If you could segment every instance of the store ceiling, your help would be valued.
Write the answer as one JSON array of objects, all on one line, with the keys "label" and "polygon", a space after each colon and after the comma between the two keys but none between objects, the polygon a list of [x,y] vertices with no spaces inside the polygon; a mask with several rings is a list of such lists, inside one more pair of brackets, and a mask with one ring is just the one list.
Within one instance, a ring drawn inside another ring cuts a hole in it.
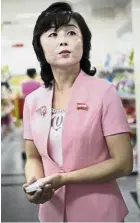
[{"label": "store ceiling", "polygon": [[[17,15],[16,14],[20,12],[20,13],[39,12],[45,9],[49,5],[54,2],[56,1],[52,0],[23,0],[3,0],[1,1],[2,9],[2,20],[5,19],[13,18]],[[111,7],[109,8],[121,7],[123,6],[131,0],[85,0],[68,0],[68,2],[72,3],[74,6],[79,4],[79,5],[83,6],[88,4],[88,3],[90,4],[92,8],[102,8]],[[57,0],[60,1],[62,0]]]},{"label": "store ceiling", "polygon": [[[6,46],[13,43],[18,42],[29,42],[29,38],[31,38],[34,25],[37,17],[41,11],[48,7],[51,3],[56,2],[53,0],[2,0],[1,4],[2,6],[2,24],[3,22],[2,31],[2,46]],[[90,5],[92,9],[109,8],[124,7],[125,4],[129,2],[129,0],[85,0],[69,0],[70,3],[72,3],[73,7],[77,9],[78,8],[84,8],[84,6],[88,4]]]}]

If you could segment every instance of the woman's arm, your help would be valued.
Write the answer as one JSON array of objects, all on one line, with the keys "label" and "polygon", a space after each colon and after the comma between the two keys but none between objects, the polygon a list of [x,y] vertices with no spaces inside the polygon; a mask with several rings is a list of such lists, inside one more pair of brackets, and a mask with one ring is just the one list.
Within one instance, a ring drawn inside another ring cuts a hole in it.
[{"label": "woman's arm", "polygon": [[35,146],[34,142],[31,140],[25,140],[25,148],[26,152],[27,160],[25,167],[25,175],[26,181],[27,183],[31,181],[30,180],[34,177],[37,179],[43,178],[44,176],[44,170],[41,158],[39,153],[38,152],[37,148]]},{"label": "woman's arm", "polygon": [[[46,179],[44,177],[44,171],[42,161],[40,156],[32,140],[25,140],[25,144],[27,157],[27,161],[25,166],[25,170],[26,184],[23,185],[24,192],[27,186],[34,182],[34,180],[42,179]],[[42,204],[48,201],[52,198],[54,194],[54,189],[53,191],[51,185],[45,185],[44,187],[39,189],[35,192],[31,194],[30,193],[26,193],[26,196],[28,200],[32,203],[38,204]]]},{"label": "woman's arm", "polygon": [[113,135],[106,137],[106,141],[110,154],[111,158],[107,160],[89,167],[74,171],[66,173],[60,174],[60,173],[40,179],[40,185],[42,186],[48,183],[52,184],[52,188],[57,189],[64,185],[73,184],[94,183],[92,184],[99,183],[103,183],[111,181],[124,176],[130,175],[132,171],[133,165],[133,155],[130,140],[129,134],[127,133],[123,133],[119,134]]},{"label": "woman's arm", "polygon": [[131,146],[129,134],[128,133],[124,133],[122,134],[118,134],[105,137],[106,138],[106,142],[110,153],[111,158],[98,164],[79,170],[67,173],[64,174],[62,178],[63,184],[85,183],[103,183],[109,181],[114,180],[121,177],[126,176],[131,174],[133,166],[133,154]]}]

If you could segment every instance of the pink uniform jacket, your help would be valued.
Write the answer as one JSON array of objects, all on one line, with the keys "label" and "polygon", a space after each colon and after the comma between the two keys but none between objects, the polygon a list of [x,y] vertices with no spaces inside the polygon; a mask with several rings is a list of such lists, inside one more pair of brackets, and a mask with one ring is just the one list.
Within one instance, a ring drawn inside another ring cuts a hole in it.
[{"label": "pink uniform jacket", "polygon": [[[51,122],[51,115],[53,91],[53,87],[49,89],[43,86],[38,89],[26,97],[24,109],[24,138],[27,139],[33,140],[42,158],[44,168],[45,176],[48,176],[59,172],[62,173],[81,169],[104,161],[110,158],[109,152],[105,140],[105,136],[125,132],[129,132],[129,129],[123,106],[114,86],[107,81],[94,77],[89,76],[82,71],[81,71],[73,85],[70,98],[67,109],[63,127],[62,136],[63,166],[60,167],[49,157],[47,149],[48,138]],[[117,184],[115,180],[110,182],[97,184],[76,184],[64,186],[55,192],[54,196],[50,201],[40,205],[39,214],[39,218],[41,222],[63,222],[64,220],[70,222],[114,222],[122,221],[128,213],[127,209]],[[77,109],[77,103],[85,103],[88,109]]]}]

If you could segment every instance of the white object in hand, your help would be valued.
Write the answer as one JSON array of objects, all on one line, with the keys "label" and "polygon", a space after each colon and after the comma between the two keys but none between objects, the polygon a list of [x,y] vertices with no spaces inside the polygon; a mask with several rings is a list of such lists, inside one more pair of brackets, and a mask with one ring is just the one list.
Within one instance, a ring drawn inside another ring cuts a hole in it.
[{"label": "white object in hand", "polygon": [[27,193],[33,192],[37,191],[40,187],[39,183],[37,181],[33,183],[27,187],[25,189]]}]

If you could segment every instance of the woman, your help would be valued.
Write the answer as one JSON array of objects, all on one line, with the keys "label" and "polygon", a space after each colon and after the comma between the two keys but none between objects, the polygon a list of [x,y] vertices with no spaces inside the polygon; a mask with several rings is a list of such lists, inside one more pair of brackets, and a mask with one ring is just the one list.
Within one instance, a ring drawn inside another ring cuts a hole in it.
[{"label": "woman", "polygon": [[37,76],[36,69],[32,68],[33,69],[27,69],[27,75],[29,78],[29,80],[25,81],[21,84],[22,93],[25,98],[28,94],[29,94],[35,90],[40,87],[40,82],[35,80],[36,76]]},{"label": "woman", "polygon": [[27,158],[25,172],[27,183],[23,187],[25,188],[34,181],[38,180],[40,187],[35,193],[27,194],[27,199],[33,203],[40,204],[39,215],[40,222],[93,222],[123,221],[128,212],[116,182],[117,178],[129,175],[132,170],[132,151],[129,136],[129,130],[123,107],[115,89],[112,84],[104,80],[94,77],[95,71],[90,71],[89,55],[91,44],[91,34],[83,18],[79,13],[73,12],[69,4],[57,2],[52,5],[41,13],[36,23],[34,31],[33,42],[34,49],[41,66],[41,75],[44,85],[26,97],[24,112],[24,135]]}]

